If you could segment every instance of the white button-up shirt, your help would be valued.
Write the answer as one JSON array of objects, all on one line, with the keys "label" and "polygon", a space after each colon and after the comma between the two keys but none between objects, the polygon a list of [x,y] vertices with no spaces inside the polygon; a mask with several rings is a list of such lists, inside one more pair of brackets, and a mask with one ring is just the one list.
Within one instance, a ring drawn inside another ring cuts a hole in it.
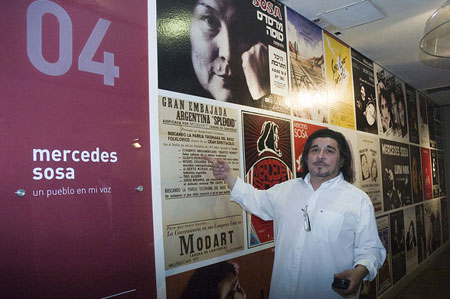
[{"label": "white button-up shirt", "polygon": [[[369,272],[365,279],[371,280],[376,276],[377,270],[384,262],[386,252],[379,238],[375,219],[373,206],[367,194],[346,181],[341,172],[337,177],[321,184],[315,192],[310,182],[309,173],[304,179],[298,178],[278,184],[267,190],[258,190],[238,179],[231,193],[231,199],[241,205],[244,209],[265,220],[274,220],[275,256],[269,297],[275,299],[288,298],[343,298],[331,289],[334,274],[354,267],[358,264],[365,266]],[[302,210],[307,206],[312,231],[306,232],[304,225],[304,214]]]}]

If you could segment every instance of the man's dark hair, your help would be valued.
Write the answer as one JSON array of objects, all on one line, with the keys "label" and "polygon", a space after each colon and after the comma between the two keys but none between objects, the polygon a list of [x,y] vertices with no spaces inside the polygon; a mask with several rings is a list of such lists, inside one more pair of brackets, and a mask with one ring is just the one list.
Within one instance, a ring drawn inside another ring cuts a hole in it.
[{"label": "man's dark hair", "polygon": [[354,183],[354,175],[352,155],[350,147],[347,141],[343,135],[339,132],[334,131],[329,129],[322,129],[312,133],[308,138],[306,142],[300,163],[301,168],[300,175],[304,179],[309,171],[307,161],[309,152],[313,141],[317,138],[331,138],[337,142],[341,163],[343,159],[343,164],[340,170],[343,173],[344,179],[350,183]]}]

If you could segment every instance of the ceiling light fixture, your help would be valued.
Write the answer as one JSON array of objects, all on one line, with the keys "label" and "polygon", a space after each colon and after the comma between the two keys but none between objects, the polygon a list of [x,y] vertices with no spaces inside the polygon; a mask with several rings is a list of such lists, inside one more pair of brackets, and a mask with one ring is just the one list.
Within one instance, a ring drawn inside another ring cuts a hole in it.
[{"label": "ceiling light fixture", "polygon": [[450,58],[450,1],[446,1],[435,11],[427,21],[425,25],[424,35],[420,42],[420,46],[421,50],[427,54],[432,56],[439,57]]}]

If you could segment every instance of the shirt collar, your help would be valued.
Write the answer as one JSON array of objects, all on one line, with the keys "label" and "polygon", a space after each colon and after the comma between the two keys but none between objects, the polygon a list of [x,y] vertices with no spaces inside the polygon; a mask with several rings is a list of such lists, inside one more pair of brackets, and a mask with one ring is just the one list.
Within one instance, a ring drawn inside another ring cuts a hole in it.
[{"label": "shirt collar", "polygon": [[[321,184],[319,188],[316,190],[323,189],[328,189],[333,187],[337,185],[344,180],[344,178],[342,172],[339,172],[339,173],[336,177],[325,182]],[[310,182],[310,174],[309,171],[307,175],[306,175],[304,180],[307,185],[313,190],[313,188]]]}]

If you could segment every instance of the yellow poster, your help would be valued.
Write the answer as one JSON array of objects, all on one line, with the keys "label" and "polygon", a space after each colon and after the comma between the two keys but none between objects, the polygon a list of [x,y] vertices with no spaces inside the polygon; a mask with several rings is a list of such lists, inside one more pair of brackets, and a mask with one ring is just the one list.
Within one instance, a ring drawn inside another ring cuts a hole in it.
[{"label": "yellow poster", "polygon": [[326,73],[328,100],[330,111],[330,124],[352,129],[355,129],[355,123],[352,79],[351,68],[351,55],[350,48],[330,35],[324,32],[324,45],[325,53]]}]

